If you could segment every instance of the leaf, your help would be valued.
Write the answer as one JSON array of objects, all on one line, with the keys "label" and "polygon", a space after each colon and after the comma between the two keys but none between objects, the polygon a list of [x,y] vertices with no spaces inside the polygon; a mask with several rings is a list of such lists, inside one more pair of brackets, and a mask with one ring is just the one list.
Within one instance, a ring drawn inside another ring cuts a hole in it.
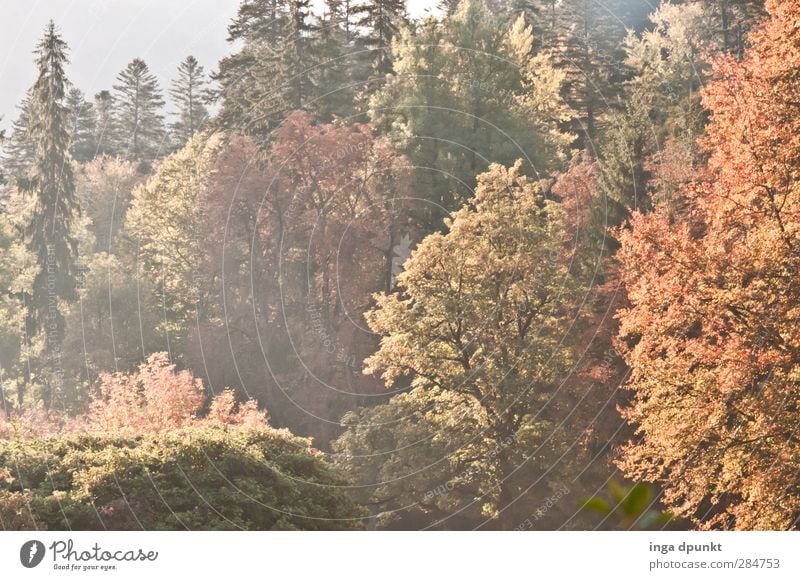
[{"label": "leaf", "polygon": [[622,510],[625,515],[630,517],[634,517],[642,513],[650,503],[652,498],[652,493],[649,487],[643,484],[636,484],[631,488],[622,504]]},{"label": "leaf", "polygon": [[608,515],[612,510],[609,504],[605,499],[594,497],[586,500],[582,503],[582,508],[590,510],[603,515]]}]

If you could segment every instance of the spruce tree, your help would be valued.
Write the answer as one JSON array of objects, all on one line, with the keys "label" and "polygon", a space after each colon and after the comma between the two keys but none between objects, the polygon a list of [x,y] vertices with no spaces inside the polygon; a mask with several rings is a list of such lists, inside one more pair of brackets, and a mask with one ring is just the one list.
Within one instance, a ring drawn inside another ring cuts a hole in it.
[{"label": "spruce tree", "polygon": [[58,392],[60,380],[60,345],[64,332],[63,303],[75,298],[76,278],[77,242],[72,233],[73,223],[80,210],[76,197],[70,143],[69,110],[66,104],[68,81],[65,75],[67,46],[56,29],[51,20],[35,51],[38,77],[30,93],[29,138],[35,144],[33,162],[25,176],[17,180],[21,195],[33,197],[31,218],[24,229],[24,237],[28,249],[36,261],[37,268],[30,293],[26,298],[27,314],[27,333],[29,338],[39,332],[44,330],[45,368],[43,375],[47,384],[44,393],[44,405],[51,405]]},{"label": "spruce tree", "polygon": [[172,145],[178,148],[182,146],[198,132],[206,124],[208,117],[208,112],[205,105],[208,95],[205,70],[191,54],[179,65],[177,78],[173,81],[169,94],[178,108],[178,118],[171,126],[171,137]]},{"label": "spruce tree", "polygon": [[17,117],[12,123],[11,132],[3,148],[3,165],[8,178],[22,176],[31,165],[34,155],[34,144],[30,136],[30,90],[17,107],[18,111]]},{"label": "spruce tree", "polygon": [[118,84],[114,85],[114,97],[115,115],[118,126],[120,152],[128,159],[147,162],[154,159],[162,149],[165,135],[163,115],[161,111],[164,103],[157,79],[150,71],[147,65],[142,59],[136,58],[117,76]]},{"label": "spruce tree", "polygon": [[313,33],[315,28],[310,21],[310,0],[289,0],[289,16],[286,24],[285,39],[284,45],[280,51],[279,57],[282,86],[279,90],[283,93],[283,100],[290,110],[303,109],[313,99],[316,83],[316,58]]},{"label": "spruce tree", "polygon": [[506,16],[511,21],[516,20],[521,14],[528,23],[534,23],[538,21],[542,5],[541,0],[504,0],[499,8],[499,13]]},{"label": "spruce tree", "polygon": [[603,115],[617,104],[621,86],[622,58],[621,45],[627,31],[615,12],[620,2],[616,0],[602,4],[594,0],[563,0],[556,8],[558,18],[554,23],[556,27],[551,36],[555,43],[554,49],[560,57],[559,66],[568,73],[564,97],[576,113],[575,131],[586,145],[595,138]]},{"label": "spruce tree", "polygon": [[711,15],[714,29],[714,34],[721,48],[741,58],[745,50],[747,33],[765,14],[764,5],[764,0],[700,0]]},{"label": "spruce tree", "polygon": [[69,119],[69,129],[71,136],[71,145],[70,150],[73,157],[76,161],[83,162],[93,159],[97,152],[96,136],[97,120],[93,105],[85,100],[83,93],[78,88],[74,88],[69,91],[66,102],[70,114]]},{"label": "spruce tree", "polygon": [[94,109],[96,117],[96,127],[95,140],[97,148],[97,155],[111,155],[116,152],[117,128],[114,117],[114,98],[108,90],[103,90],[94,95]]},{"label": "spruce tree", "polygon": [[323,120],[330,121],[335,116],[344,117],[353,115],[355,94],[360,87],[355,79],[358,73],[361,55],[350,47],[349,15],[350,5],[342,0],[326,0],[324,13],[317,17],[316,26],[318,36],[316,48],[318,59],[316,86],[317,101],[313,104]]},{"label": "spruce tree", "polygon": [[394,44],[394,67],[396,72],[371,99],[369,114],[379,131],[385,131],[418,169],[413,173],[414,189],[428,202],[415,208],[415,220],[428,232],[439,229],[444,212],[452,211],[472,195],[476,176],[494,162],[509,165],[521,157],[531,161],[523,166],[523,171],[541,171],[552,166],[567,137],[557,129],[564,115],[558,111],[563,77],[544,56],[530,57],[533,39],[530,27],[521,19],[510,29],[499,18],[494,18],[482,0],[463,0],[455,14],[441,22],[429,18],[414,30],[405,29]]},{"label": "spruce tree", "polygon": [[240,6],[236,17],[228,29],[230,42],[242,43],[241,50],[221,60],[218,73],[213,76],[220,86],[217,96],[222,102],[216,120],[217,124],[226,129],[247,134],[262,144],[268,141],[270,132],[278,124],[287,108],[278,89],[281,82],[279,59],[280,51],[286,44],[286,32],[288,27],[289,13],[286,0],[245,0]]},{"label": "spruce tree", "polygon": [[365,42],[368,47],[374,50],[374,67],[377,73],[385,74],[391,71],[391,42],[399,30],[400,26],[406,17],[406,0],[370,0],[356,9],[358,16],[357,25],[367,30]]}]

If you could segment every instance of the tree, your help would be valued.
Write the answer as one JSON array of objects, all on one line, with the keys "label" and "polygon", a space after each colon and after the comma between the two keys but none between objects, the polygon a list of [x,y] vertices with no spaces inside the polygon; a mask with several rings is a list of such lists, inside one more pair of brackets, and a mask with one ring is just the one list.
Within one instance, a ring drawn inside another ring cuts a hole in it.
[{"label": "tree", "polygon": [[747,41],[747,35],[752,27],[764,16],[764,0],[701,0],[711,16],[713,25],[710,30],[723,50],[727,51],[739,58],[743,56]]},{"label": "tree", "polygon": [[[376,306],[366,316],[370,328],[381,336],[380,349],[365,361],[365,372],[382,376],[387,386],[407,390],[386,405],[346,419],[349,429],[335,446],[346,469],[357,476],[360,489],[378,490],[372,500],[385,507],[384,491],[400,506],[411,505],[429,515],[428,525],[450,526],[450,516],[470,516],[474,526],[493,520],[500,529],[511,529],[516,523],[514,514],[539,503],[549,486],[559,480],[566,463],[562,426],[571,406],[568,395],[558,387],[561,378],[572,362],[569,328],[578,311],[580,288],[558,256],[563,252],[563,214],[556,203],[545,200],[536,184],[521,174],[521,162],[510,168],[494,165],[479,178],[473,203],[459,210],[447,224],[447,232],[429,235],[416,249],[398,277],[399,293],[376,295]],[[432,464],[406,458],[419,451],[398,446],[413,441],[418,436],[420,454],[431,454]],[[362,472],[359,463],[373,464]],[[447,493],[436,493],[440,484]]]},{"label": "tree", "polygon": [[71,144],[70,151],[73,158],[79,162],[85,162],[94,158],[97,153],[96,137],[97,133],[97,118],[92,104],[86,101],[82,92],[78,88],[73,88],[69,92],[66,100],[66,104],[70,112],[69,127],[71,138]]},{"label": "tree", "polygon": [[316,86],[316,49],[312,35],[313,27],[311,21],[310,4],[311,0],[289,0],[287,25],[284,33],[285,43],[281,51],[281,57],[278,64],[280,73],[281,84],[279,88],[283,94],[283,98],[290,111],[307,108],[314,95]]},{"label": "tree", "polygon": [[147,162],[154,160],[164,148],[165,133],[163,116],[161,110],[164,104],[158,82],[143,60],[136,58],[117,76],[118,84],[114,85],[114,106],[117,135],[117,148],[126,159]]},{"label": "tree", "polygon": [[83,259],[85,267],[80,286],[78,300],[66,313],[66,331],[63,346],[64,355],[65,391],[68,395],[65,406],[69,411],[82,411],[99,374],[110,371],[131,371],[149,354],[170,348],[170,344],[159,330],[164,318],[163,302],[159,300],[158,288],[148,279],[142,276],[128,253],[118,255],[100,252],[85,255]]},{"label": "tree", "polygon": [[178,108],[178,119],[171,125],[172,135],[172,145],[178,148],[182,146],[199,132],[208,121],[208,112],[205,106],[208,96],[204,69],[193,56],[189,56],[178,66],[178,76],[173,82],[169,93]]},{"label": "tree", "polygon": [[[103,433],[162,433],[196,424],[206,398],[202,381],[196,378],[187,370],[177,371],[175,365],[171,364],[166,353],[151,354],[134,373],[101,374],[87,413],[79,419],[81,429]],[[252,401],[238,408],[229,391],[223,391],[212,400],[210,404],[212,422],[223,417],[228,424],[248,424],[252,426],[265,426],[267,413],[259,412]]]},{"label": "tree", "polygon": [[35,51],[38,77],[30,93],[29,127],[28,134],[35,147],[32,163],[26,175],[18,180],[18,186],[23,195],[35,200],[30,220],[24,227],[24,237],[27,248],[34,258],[37,266],[37,272],[25,301],[28,314],[27,333],[29,337],[43,330],[47,373],[47,386],[44,395],[46,405],[52,405],[60,387],[60,346],[64,331],[63,304],[75,298],[77,252],[77,241],[73,234],[73,223],[80,210],[76,196],[72,160],[69,150],[70,144],[69,110],[65,103],[68,84],[64,69],[67,59],[67,46],[56,29],[51,20]]},{"label": "tree", "polygon": [[92,253],[101,252],[118,254],[122,248],[123,241],[119,235],[124,223],[126,214],[132,198],[132,191],[141,182],[142,177],[136,170],[136,164],[123,159],[103,156],[95,159],[83,165],[78,172],[77,189],[83,214],[89,218],[87,227],[93,239],[91,247],[82,248],[83,253]]},{"label": "tree", "polygon": [[153,176],[134,190],[130,207],[126,215],[125,230],[136,246],[136,253],[144,275],[157,286],[164,313],[161,329],[170,340],[183,341],[188,323],[202,306],[198,285],[200,264],[202,260],[199,250],[202,212],[198,199],[209,181],[221,143],[220,135],[199,135],[182,148],[165,159]]},{"label": "tree", "polygon": [[367,31],[365,38],[366,45],[374,51],[374,69],[379,74],[387,74],[391,69],[391,42],[398,32],[401,25],[406,17],[406,0],[368,0],[355,8],[354,13],[360,15],[356,21],[357,26],[364,27]]},{"label": "tree", "polygon": [[176,371],[163,352],[153,355],[134,373],[102,376],[87,415],[53,425],[54,420],[31,414],[11,421],[0,416],[0,461],[11,468],[0,470],[0,519],[6,529],[158,530],[267,529],[359,529],[362,511],[343,494],[341,479],[312,447],[310,441],[267,426],[266,413],[258,410],[252,401],[237,403],[230,390],[223,391],[211,400],[205,417],[198,414],[205,401],[202,384],[187,371]]},{"label": "tree", "polygon": [[317,17],[315,24],[317,35],[316,48],[318,64],[315,101],[313,107],[322,121],[332,121],[335,117],[344,118],[351,117],[356,111],[355,102],[360,85],[358,79],[364,76],[359,69],[362,61],[358,48],[351,44],[353,39],[352,21],[352,8],[349,1],[335,0],[326,0],[326,10]]},{"label": "tree", "polygon": [[326,68],[320,67],[318,48],[319,37],[311,18],[310,0],[248,0],[241,5],[237,16],[229,28],[229,40],[243,43],[242,49],[237,53],[222,60],[215,79],[219,82],[222,102],[218,125],[226,129],[251,136],[266,149],[271,139],[271,133],[291,111],[301,109],[313,111],[326,108],[325,98],[317,100],[320,71]]},{"label": "tree", "polygon": [[117,137],[117,128],[116,121],[114,117],[114,101],[113,97],[109,91],[103,90],[94,95],[94,108],[96,116],[96,131],[95,140],[97,147],[96,154],[99,156],[116,154],[115,148]]},{"label": "tree", "polygon": [[627,83],[628,93],[638,93],[649,108],[651,124],[658,128],[657,139],[662,140],[669,136],[689,134],[695,137],[701,132],[704,121],[700,104],[700,91],[707,78],[709,67],[704,50],[712,40],[710,16],[699,2],[684,5],[662,4],[650,15],[651,29],[644,31],[638,36],[631,31],[625,41],[626,65],[635,75]]},{"label": "tree", "polygon": [[477,176],[493,162],[511,164],[520,156],[526,159],[525,172],[544,171],[551,167],[570,138],[558,130],[565,111],[559,107],[562,76],[554,70],[547,53],[531,57],[532,30],[520,19],[509,29],[491,15],[481,0],[464,0],[453,16],[441,23],[429,18],[415,30],[405,29],[394,43],[394,73],[371,100],[369,113],[376,126],[391,137],[399,149],[408,156],[416,167],[414,187],[422,201],[413,210],[414,219],[430,232],[437,229],[444,214],[458,208],[471,194]]},{"label": "tree", "polygon": [[24,373],[25,331],[26,310],[20,297],[30,293],[34,270],[31,266],[31,256],[27,254],[25,246],[18,233],[24,219],[17,210],[20,200],[18,195],[12,195],[11,199],[5,200],[0,211],[0,290],[0,368],[0,376],[3,384],[0,390],[0,410],[7,412],[12,408],[12,402],[16,405],[20,405],[24,396],[24,385],[22,379]]},{"label": "tree", "polygon": [[12,122],[11,133],[3,146],[3,169],[8,172],[8,177],[14,178],[24,175],[33,161],[35,145],[30,136],[30,91],[17,107],[19,116]]},{"label": "tree", "polygon": [[[339,433],[339,418],[381,389],[375,380],[361,375],[359,364],[376,347],[374,336],[361,321],[373,293],[390,287],[392,250],[403,232],[402,199],[409,196],[404,168],[408,163],[367,124],[342,125],[322,123],[306,112],[295,112],[276,130],[269,150],[264,155],[250,138],[232,137],[220,151],[214,172],[198,201],[204,212],[195,237],[199,242],[201,296],[209,298],[198,324],[192,330],[189,360],[198,369],[205,352],[217,352],[216,364],[207,366],[211,384],[231,384],[243,392],[254,393],[271,411],[275,424],[289,427],[296,433],[312,436],[322,449]],[[320,390],[320,385],[339,385],[334,388]]]},{"label": "tree", "polygon": [[557,66],[567,74],[563,95],[575,112],[574,131],[580,137],[582,144],[586,145],[596,138],[602,117],[606,112],[615,107],[623,78],[622,74],[620,46],[625,36],[625,28],[621,18],[623,1],[599,2],[592,0],[562,0],[555,9],[554,29],[545,31],[544,35],[552,38],[552,45],[548,46],[558,57]]},{"label": "tree", "polygon": [[276,85],[280,84],[274,60],[276,53],[285,43],[284,32],[288,16],[286,4],[280,0],[247,0],[240,4],[236,17],[228,28],[228,41],[241,43],[241,50],[222,59],[219,64],[219,70],[214,76],[220,87],[217,97],[221,102],[216,124],[225,129],[253,137],[260,143],[267,142],[269,132],[276,124],[276,117],[285,109],[276,92]]},{"label": "tree", "polygon": [[619,463],[627,475],[663,484],[665,504],[678,515],[691,518],[698,526],[731,529],[783,529],[797,527],[800,505],[796,484],[799,452],[795,431],[798,420],[798,390],[797,287],[800,210],[795,177],[800,161],[795,143],[800,124],[797,112],[797,91],[800,2],[767,2],[770,19],[750,34],[751,45],[741,62],[724,53],[714,60],[713,79],[702,95],[711,116],[702,150],[709,159],[702,173],[682,190],[687,210],[676,214],[661,208],[649,215],[635,214],[630,230],[623,232],[620,256],[631,307],[620,311],[620,345],[632,370],[629,386],[636,397],[624,414],[637,430],[637,438],[625,449]]},{"label": "tree", "polygon": [[712,39],[709,15],[699,3],[678,6],[667,3],[659,7],[650,17],[652,28],[637,35],[630,31],[625,41],[625,65],[634,75],[625,83],[626,101],[624,107],[608,116],[611,121],[604,131],[598,149],[601,172],[599,183],[609,226],[621,225],[632,208],[650,209],[653,200],[676,204],[669,174],[683,165],[690,172],[697,154],[694,142],[703,130],[706,120],[700,101],[700,89],[706,80],[709,67],[702,47]]}]

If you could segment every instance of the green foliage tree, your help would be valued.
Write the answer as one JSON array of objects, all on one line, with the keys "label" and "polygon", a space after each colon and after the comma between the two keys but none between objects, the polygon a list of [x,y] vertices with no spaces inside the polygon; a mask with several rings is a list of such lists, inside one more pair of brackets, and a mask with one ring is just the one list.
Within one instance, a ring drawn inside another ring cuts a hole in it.
[{"label": "green foliage tree", "polygon": [[248,0],[240,6],[237,17],[229,28],[229,40],[243,43],[242,49],[237,53],[222,60],[216,78],[220,85],[221,108],[217,122],[222,127],[251,136],[264,146],[269,142],[271,133],[290,111],[298,109],[315,110],[316,106],[324,106],[324,100],[316,100],[320,72],[318,46],[319,36],[310,13],[310,0]]},{"label": "green foliage tree", "polygon": [[394,74],[370,102],[370,115],[378,128],[391,136],[396,146],[408,156],[416,167],[414,188],[425,201],[414,216],[430,231],[436,229],[444,212],[456,209],[471,193],[477,175],[486,169],[491,162],[510,164],[520,157],[526,157],[525,170],[531,173],[548,169],[570,139],[558,130],[566,112],[559,107],[562,76],[554,70],[547,54],[531,58],[532,30],[520,19],[510,30],[492,16],[481,0],[464,0],[454,15],[441,23],[429,18],[415,30],[405,29],[394,44]]},{"label": "green foliage tree", "polygon": [[624,221],[630,208],[650,209],[653,200],[666,201],[674,194],[675,185],[685,178],[676,174],[682,165],[688,174],[695,162],[696,150],[694,142],[704,129],[705,115],[700,103],[700,90],[708,74],[709,66],[702,52],[704,43],[712,41],[710,16],[700,3],[677,6],[667,3],[659,7],[650,17],[652,28],[637,35],[631,32],[625,40],[626,66],[634,74],[626,83],[627,100],[623,109],[609,116],[612,121],[604,132],[598,149],[601,170],[600,189],[603,196],[596,201],[607,208],[608,224],[614,226]]},{"label": "green foliage tree", "polygon": [[516,524],[513,514],[524,506],[534,505],[565,472],[564,419],[570,410],[569,395],[558,388],[560,379],[573,360],[568,329],[578,312],[580,287],[558,257],[563,249],[563,214],[556,203],[545,200],[536,184],[521,174],[519,161],[512,169],[493,164],[479,179],[473,204],[460,209],[447,224],[448,232],[429,235],[416,249],[398,277],[399,293],[376,295],[377,306],[366,315],[371,329],[382,336],[379,350],[365,361],[365,372],[381,375],[388,386],[408,386],[409,391],[393,398],[390,404],[344,418],[349,430],[335,444],[342,464],[369,492],[375,491],[370,500],[383,509],[411,505],[428,516],[428,525],[450,526],[449,516],[471,517],[474,525],[491,520],[497,528],[510,529]]},{"label": "green foliage tree", "polygon": [[0,211],[0,290],[0,369],[0,379],[2,383],[0,390],[0,410],[7,411],[21,404],[25,393],[22,379],[24,374],[24,355],[26,346],[25,333],[26,312],[21,297],[30,293],[34,271],[31,259],[18,232],[24,224],[19,211],[19,197],[15,196],[9,200],[5,200]]},{"label": "green foliage tree", "polygon": [[30,136],[30,90],[17,107],[18,111],[17,117],[13,120],[10,134],[3,144],[3,166],[8,178],[14,178],[24,175],[33,161],[35,146]]},{"label": "green foliage tree", "polygon": [[116,154],[116,121],[114,117],[114,99],[111,93],[107,90],[103,90],[94,95],[94,107],[96,118],[96,128],[95,141],[97,149],[96,152],[97,156]]},{"label": "green foliage tree", "polygon": [[84,253],[91,254],[99,252],[120,253],[128,248],[124,247],[119,235],[125,220],[125,216],[131,201],[133,189],[141,182],[142,176],[137,172],[135,163],[119,158],[104,156],[82,165],[77,175],[77,190],[83,214],[89,219],[86,225],[91,237],[91,245],[80,249]]},{"label": "green foliage tree", "polygon": [[208,99],[208,88],[204,69],[199,63],[195,57],[190,55],[183,60],[178,68],[178,76],[173,82],[169,93],[173,101],[177,106],[178,119],[171,125],[171,143],[174,147],[179,148],[196,135],[205,125],[208,121],[208,111],[205,104]]},{"label": "green foliage tree", "polygon": [[551,44],[546,45],[558,56],[557,66],[567,74],[563,95],[575,113],[573,128],[585,145],[596,138],[603,116],[617,105],[623,77],[621,45],[626,33],[624,23],[620,17],[624,1],[598,2],[594,0],[561,0],[554,9],[553,18],[549,23],[553,28],[543,30],[543,37],[549,38]]},{"label": "green foliage tree", "polygon": [[391,42],[398,32],[406,17],[406,0],[367,0],[354,8],[354,12],[357,16],[356,25],[365,28],[367,32],[364,38],[366,46],[374,51],[373,60],[376,73],[385,74],[391,70]]},{"label": "green foliage tree", "polygon": [[197,309],[201,307],[201,298],[198,285],[198,274],[202,259],[199,245],[201,232],[202,208],[198,201],[212,174],[221,142],[220,136],[200,134],[182,149],[166,158],[153,176],[133,191],[131,204],[126,216],[125,233],[132,239],[143,274],[156,286],[165,312],[161,330],[174,340],[179,341],[184,338],[189,319],[197,317]]},{"label": "green foliage tree", "polygon": [[700,0],[712,18],[710,30],[722,49],[733,54],[737,57],[741,58],[747,45],[747,36],[749,32],[765,14],[764,0]]},{"label": "green foliage tree", "polygon": [[118,84],[114,85],[115,147],[125,158],[137,161],[152,162],[164,149],[165,131],[162,110],[164,103],[158,81],[142,59],[136,58],[116,77]]},{"label": "green foliage tree", "polygon": [[360,49],[350,42],[353,40],[352,7],[349,2],[338,0],[327,0],[325,4],[326,9],[316,18],[315,27],[317,31],[316,51],[318,64],[315,100],[312,106],[322,121],[330,121],[337,117],[344,118],[352,116],[356,112],[355,100],[362,85],[359,81],[365,78],[363,63],[364,59]]},{"label": "green foliage tree", "polygon": [[69,110],[66,104],[68,82],[65,72],[67,46],[51,20],[35,51],[38,77],[30,93],[29,126],[28,134],[35,147],[32,165],[24,177],[16,180],[22,195],[33,199],[34,206],[24,229],[25,243],[37,266],[37,271],[29,293],[25,298],[27,313],[27,335],[30,337],[39,332],[44,332],[45,370],[43,379],[47,384],[43,394],[46,405],[52,405],[59,393],[60,346],[64,331],[63,304],[75,298],[77,251],[78,247],[72,224],[79,214],[79,206],[75,190],[73,163],[69,150],[70,144]]},{"label": "green foliage tree", "polygon": [[69,128],[71,139],[70,153],[77,162],[85,162],[94,158],[97,153],[97,145],[95,140],[97,132],[97,118],[92,103],[87,102],[82,92],[76,88],[72,88],[67,95],[66,104],[70,114],[69,123]]},{"label": "green foliage tree", "polygon": [[275,93],[275,87],[279,82],[274,62],[275,54],[285,42],[283,34],[288,16],[286,4],[281,0],[248,0],[241,3],[236,17],[228,28],[228,41],[241,43],[241,50],[222,59],[219,64],[219,70],[214,76],[220,87],[218,94],[220,108],[216,122],[220,127],[245,134],[262,142],[266,141],[269,131],[276,125],[276,116],[284,109]]}]

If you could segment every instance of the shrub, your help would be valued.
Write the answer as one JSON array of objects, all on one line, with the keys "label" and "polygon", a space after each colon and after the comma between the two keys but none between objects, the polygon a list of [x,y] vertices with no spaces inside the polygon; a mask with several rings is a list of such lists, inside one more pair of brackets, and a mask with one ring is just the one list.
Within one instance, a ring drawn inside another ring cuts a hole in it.
[{"label": "shrub", "polygon": [[310,441],[270,427],[232,426],[211,422],[197,426],[136,436],[83,434],[37,439],[0,440],[0,524],[4,529],[145,530],[335,530],[359,528],[362,512],[344,496],[341,480],[310,446]]}]

